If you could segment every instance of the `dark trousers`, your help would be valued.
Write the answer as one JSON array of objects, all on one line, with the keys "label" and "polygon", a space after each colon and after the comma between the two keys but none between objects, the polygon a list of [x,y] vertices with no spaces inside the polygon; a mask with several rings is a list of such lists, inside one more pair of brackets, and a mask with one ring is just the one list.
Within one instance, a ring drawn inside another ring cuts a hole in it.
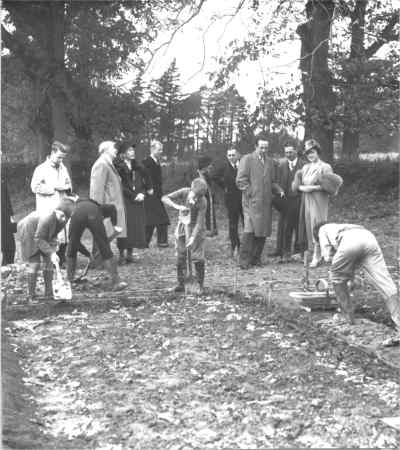
[{"label": "dark trousers", "polygon": [[14,234],[10,233],[5,236],[2,236],[2,244],[1,242],[3,257],[2,262],[2,266],[3,265],[13,264],[15,255],[16,249]]},{"label": "dark trousers", "polygon": [[255,265],[261,262],[261,256],[264,248],[266,237],[256,237],[254,233],[243,233],[241,247],[240,246],[239,265],[244,266]]},{"label": "dark trousers", "polygon": [[105,228],[102,215],[99,208],[94,208],[91,210],[80,210],[75,212],[71,219],[69,230],[69,241],[67,253],[67,256],[71,258],[75,258],[80,250],[81,244],[80,240],[85,229],[88,228],[91,232],[93,236],[93,255],[98,249],[104,261],[113,257],[113,256],[108,239]]},{"label": "dark trousers", "polygon": [[278,225],[277,242],[276,253],[282,256],[291,254],[293,237],[294,235],[294,252],[296,253],[300,251],[299,243],[298,228],[300,208],[300,197],[288,197],[286,200],[286,208],[280,212]]},{"label": "dark trousers", "polygon": [[152,238],[155,227],[157,230],[157,243],[158,245],[163,244],[167,244],[168,242],[168,225],[164,224],[162,225],[147,225],[146,228],[146,239],[147,245],[149,245]]},{"label": "dark trousers", "polygon": [[228,208],[229,233],[229,238],[231,243],[231,247],[232,251],[240,247],[240,241],[238,232],[239,220],[241,219],[243,225],[243,215],[242,208]]}]

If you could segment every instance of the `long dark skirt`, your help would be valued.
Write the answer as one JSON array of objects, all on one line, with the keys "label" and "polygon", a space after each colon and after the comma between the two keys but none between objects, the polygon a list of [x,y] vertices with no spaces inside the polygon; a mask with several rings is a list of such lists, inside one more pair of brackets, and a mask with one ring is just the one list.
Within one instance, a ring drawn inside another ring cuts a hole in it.
[{"label": "long dark skirt", "polygon": [[127,222],[127,238],[122,239],[120,240],[123,248],[136,248],[140,249],[147,248],[146,239],[145,226],[146,228],[146,218],[145,213],[144,206],[143,202],[135,202],[125,201]]}]

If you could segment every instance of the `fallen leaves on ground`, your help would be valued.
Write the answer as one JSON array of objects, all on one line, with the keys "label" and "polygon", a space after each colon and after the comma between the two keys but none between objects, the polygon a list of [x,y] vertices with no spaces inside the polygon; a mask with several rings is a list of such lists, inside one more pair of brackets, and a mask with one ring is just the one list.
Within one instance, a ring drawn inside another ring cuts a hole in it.
[{"label": "fallen leaves on ground", "polygon": [[7,331],[24,357],[25,382],[34,388],[38,416],[48,434],[56,441],[59,437],[84,440],[88,445],[79,448],[137,449],[194,448],[273,448],[285,446],[338,447],[345,446],[376,447],[378,442],[388,448],[395,448],[400,433],[382,424],[378,418],[394,416],[400,405],[400,385],[398,379],[380,367],[373,375],[366,374],[362,365],[369,362],[346,354],[346,361],[341,360],[322,336],[296,332],[287,328],[273,313],[267,314],[262,305],[233,302],[221,294],[208,300],[181,297],[169,302],[149,303],[134,309],[122,307],[91,314],[79,311],[38,320],[23,320],[11,322]]}]

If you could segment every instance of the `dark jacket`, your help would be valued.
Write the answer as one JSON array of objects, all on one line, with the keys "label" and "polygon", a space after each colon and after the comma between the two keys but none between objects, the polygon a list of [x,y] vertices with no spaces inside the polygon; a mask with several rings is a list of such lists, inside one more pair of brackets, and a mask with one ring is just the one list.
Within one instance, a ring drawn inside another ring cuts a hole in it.
[{"label": "dark jacket", "polygon": [[224,193],[225,203],[228,210],[242,210],[242,192],[238,188],[236,184],[237,168],[234,168],[228,160],[226,160],[223,165],[216,169],[216,170],[212,175],[213,180],[223,189]]},{"label": "dark jacket", "polygon": [[149,156],[142,161],[142,164],[146,169],[151,181],[154,192],[155,197],[161,198],[163,194],[162,187],[162,174],[161,165],[156,163],[153,158]]},{"label": "dark jacket", "polygon": [[169,225],[169,219],[166,211],[161,201],[161,198],[163,194],[162,187],[162,173],[160,164],[157,164],[150,156],[141,161],[146,170],[151,180],[154,192],[154,194],[146,197],[144,202],[146,217],[146,225],[152,226],[157,225]]},{"label": "dark jacket", "polygon": [[294,169],[290,172],[288,159],[284,158],[278,162],[278,183],[285,192],[285,197],[281,198],[279,195],[275,195],[273,199],[273,204],[274,208],[281,212],[285,210],[288,205],[288,199],[292,199],[297,198],[300,202],[300,192],[292,190],[292,183],[294,179],[296,172],[304,166],[305,161],[300,158],[298,158]]},{"label": "dark jacket", "polygon": [[121,178],[123,193],[125,200],[129,200],[130,202],[134,202],[137,195],[140,193],[146,194],[146,192],[152,188],[152,182],[148,172],[145,169],[145,168],[134,160],[130,162],[131,169],[121,158],[115,158],[114,164]]},{"label": "dark jacket", "polygon": [[10,221],[13,215],[13,211],[8,190],[7,180],[2,175],[1,182],[1,249],[3,256],[2,265],[12,264],[14,262],[15,250],[15,241],[14,234],[16,231],[16,224]]}]

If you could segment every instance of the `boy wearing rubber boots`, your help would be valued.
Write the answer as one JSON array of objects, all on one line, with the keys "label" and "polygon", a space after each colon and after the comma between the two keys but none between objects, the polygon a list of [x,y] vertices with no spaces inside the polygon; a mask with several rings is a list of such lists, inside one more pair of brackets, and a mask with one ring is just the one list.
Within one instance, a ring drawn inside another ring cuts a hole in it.
[{"label": "boy wearing rubber boots", "polygon": [[[177,226],[175,232],[175,244],[177,252],[177,276],[178,284],[174,290],[177,292],[183,292],[187,261],[187,249],[190,249],[191,255],[200,289],[201,294],[204,290],[205,264],[204,248],[206,229],[206,217],[207,203],[205,197],[207,190],[207,185],[202,179],[196,178],[192,183],[190,188],[182,188],[162,197],[163,203],[179,211],[179,217]],[[174,202],[179,200],[180,204]]]},{"label": "boy wearing rubber boots", "polygon": [[350,324],[354,323],[354,305],[352,305],[348,290],[348,282],[353,280],[356,268],[362,268],[368,280],[379,292],[385,300],[387,307],[396,326],[398,335],[393,341],[397,341],[400,337],[400,302],[397,289],[386,266],[381,249],[374,235],[369,231],[360,225],[328,223],[320,223],[314,227],[314,237],[320,244],[322,256],[326,262],[331,262],[330,275],[338,302],[341,308],[344,317]]},{"label": "boy wearing rubber boots", "polygon": [[59,262],[59,258],[56,253],[58,244],[57,239],[57,235],[65,226],[72,214],[75,207],[75,203],[73,199],[64,198],[56,208],[48,214],[41,215],[36,211],[32,212],[18,223],[17,229],[19,236],[21,248],[21,254],[22,260],[28,263],[28,301],[33,302],[36,300],[36,289],[37,277],[41,262],[43,265],[43,274],[45,289],[45,299],[53,299],[53,265]]}]

